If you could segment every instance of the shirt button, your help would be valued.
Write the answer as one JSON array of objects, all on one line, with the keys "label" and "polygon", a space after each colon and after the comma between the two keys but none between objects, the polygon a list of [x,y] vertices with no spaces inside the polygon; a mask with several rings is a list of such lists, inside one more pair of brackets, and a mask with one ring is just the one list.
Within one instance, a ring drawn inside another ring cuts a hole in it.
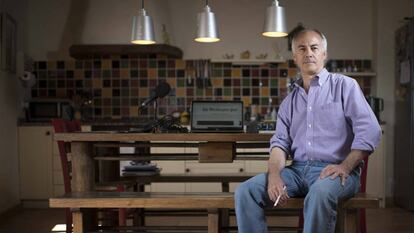
[{"label": "shirt button", "polygon": [[311,146],[311,142],[308,142],[308,145]]},{"label": "shirt button", "polygon": [[311,128],[311,124],[309,124],[308,127]]},{"label": "shirt button", "polygon": [[309,111],[313,110],[312,109],[311,105],[309,108]]}]

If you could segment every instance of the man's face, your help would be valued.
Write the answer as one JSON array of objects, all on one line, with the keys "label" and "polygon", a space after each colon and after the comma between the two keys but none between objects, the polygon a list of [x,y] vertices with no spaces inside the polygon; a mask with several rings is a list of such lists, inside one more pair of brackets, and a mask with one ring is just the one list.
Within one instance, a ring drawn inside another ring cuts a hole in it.
[{"label": "man's face", "polygon": [[312,31],[304,33],[297,38],[294,44],[293,59],[303,75],[315,75],[323,69],[325,60],[327,58],[327,54],[322,44],[322,39],[318,33]]}]

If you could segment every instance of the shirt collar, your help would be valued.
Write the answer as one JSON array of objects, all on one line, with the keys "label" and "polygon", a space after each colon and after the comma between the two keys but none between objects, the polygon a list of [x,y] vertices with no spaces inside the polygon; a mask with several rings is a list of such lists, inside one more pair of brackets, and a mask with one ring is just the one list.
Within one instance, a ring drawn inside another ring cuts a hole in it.
[{"label": "shirt collar", "polygon": [[[318,85],[321,86],[322,86],[324,82],[328,79],[329,73],[326,69],[327,68],[323,68],[315,77],[318,81]],[[303,80],[300,74],[298,74],[295,79],[294,85],[297,87],[298,87],[302,86]]]},{"label": "shirt collar", "polygon": [[324,68],[315,76],[318,77],[318,82],[319,86],[322,86],[325,81],[326,83],[327,78],[328,80],[329,72],[325,69],[327,68]]}]

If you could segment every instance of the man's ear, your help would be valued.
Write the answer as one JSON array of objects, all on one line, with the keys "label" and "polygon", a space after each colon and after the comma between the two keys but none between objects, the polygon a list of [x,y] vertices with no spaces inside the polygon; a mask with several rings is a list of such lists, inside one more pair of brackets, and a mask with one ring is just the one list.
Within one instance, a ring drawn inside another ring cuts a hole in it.
[{"label": "man's ear", "polygon": [[328,60],[328,55],[327,51],[324,51],[324,61],[325,65]]},{"label": "man's ear", "polygon": [[297,61],[296,56],[295,54],[292,54],[292,58],[294,62],[295,65],[297,65]]}]

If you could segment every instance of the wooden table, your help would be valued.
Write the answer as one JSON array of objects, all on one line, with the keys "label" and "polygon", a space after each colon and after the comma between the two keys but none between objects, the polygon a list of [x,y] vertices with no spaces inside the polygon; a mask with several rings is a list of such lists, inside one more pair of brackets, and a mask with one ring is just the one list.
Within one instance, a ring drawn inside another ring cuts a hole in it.
[{"label": "wooden table", "polygon": [[167,141],[171,144],[183,142],[206,143],[204,147],[213,154],[217,151],[223,149],[214,143],[222,143],[220,145],[233,145],[235,149],[242,145],[243,141],[256,144],[263,148],[267,146],[272,135],[268,134],[231,133],[181,133],[177,134],[161,133],[130,133],[108,132],[77,132],[75,133],[56,133],[53,140],[60,141],[71,142],[72,168],[72,192],[85,192],[93,190],[95,179],[94,163],[92,151],[93,145],[100,142],[158,142]]},{"label": "wooden table", "polygon": [[[136,146],[140,143],[150,147],[153,146],[163,146],[163,145],[180,147],[184,145],[183,142],[198,146],[199,152],[198,156],[200,162],[231,162],[235,157],[237,148],[268,148],[269,142],[272,135],[266,134],[228,133],[154,133],[101,132],[97,132],[56,133],[53,140],[60,141],[71,142],[72,170],[72,192],[81,193],[93,191],[95,180],[95,167],[93,151],[94,145],[100,144],[124,146],[128,146],[132,142],[136,142]],[[93,227],[90,223],[94,218],[91,213],[84,213],[85,223],[90,226],[84,226],[87,228]],[[223,221],[228,222],[228,210],[222,215],[225,216]],[[170,157],[173,159],[185,159],[184,156]],[[118,157],[109,158],[109,160],[123,160]],[[186,176],[187,181],[191,181],[191,176]],[[222,190],[228,191],[228,186]],[[102,160],[108,160],[108,158],[102,158]]]}]

